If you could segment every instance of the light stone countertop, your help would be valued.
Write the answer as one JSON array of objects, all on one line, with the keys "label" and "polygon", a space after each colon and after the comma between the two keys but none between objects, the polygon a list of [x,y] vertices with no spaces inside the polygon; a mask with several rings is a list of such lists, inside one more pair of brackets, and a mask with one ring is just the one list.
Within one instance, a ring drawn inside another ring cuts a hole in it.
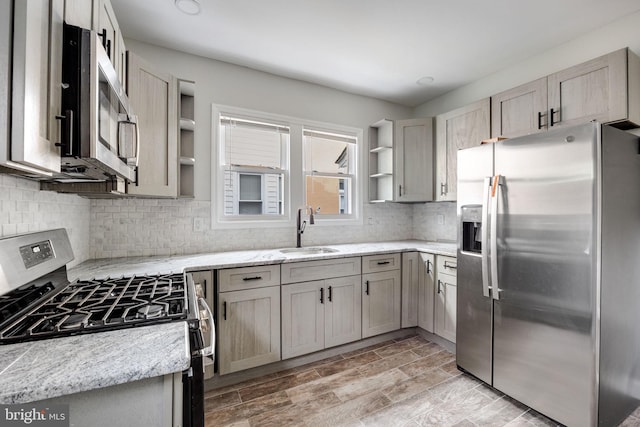
[{"label": "light stone countertop", "polygon": [[200,254],[178,256],[138,257],[89,260],[69,270],[69,280],[76,280],[102,279],[112,277],[139,275],[172,274],[190,271],[262,265],[324,259],[339,258],[411,251],[427,252],[441,255],[456,256],[456,243],[432,242],[413,240],[404,241],[378,242],[332,245],[322,245],[321,247],[337,250],[336,252],[316,254],[282,254],[279,249],[262,249]]},{"label": "light stone countertop", "polygon": [[[189,367],[189,340],[186,322],[173,322],[162,324],[0,346],[0,404],[23,403],[66,395],[182,371]],[[276,249],[251,250],[178,256],[121,258],[89,260],[69,270],[68,274],[70,281],[139,275],[172,274],[190,271],[293,262],[413,251],[427,252],[441,255],[456,256],[456,247],[454,243],[429,242],[414,240],[403,241],[329,245],[321,246],[337,250],[333,253],[285,255]]]},{"label": "light stone countertop", "polygon": [[0,347],[0,404],[26,403],[90,390],[183,371],[189,367],[190,363],[188,327],[186,322],[172,322],[161,324],[21,343]]}]

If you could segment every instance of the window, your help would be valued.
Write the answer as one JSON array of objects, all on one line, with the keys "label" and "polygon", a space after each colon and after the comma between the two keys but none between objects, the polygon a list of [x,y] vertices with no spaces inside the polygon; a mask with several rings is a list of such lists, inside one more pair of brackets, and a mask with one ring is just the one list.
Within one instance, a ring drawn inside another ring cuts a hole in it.
[{"label": "window", "polygon": [[278,124],[228,116],[220,116],[220,134],[222,166],[224,173],[224,215],[229,217],[238,216],[268,216],[277,217],[284,215],[284,206],[283,199],[289,140],[289,128]]},{"label": "window", "polygon": [[304,145],[305,206],[310,206],[321,215],[336,217],[352,215],[353,210],[353,197],[355,181],[356,137],[351,135],[325,132],[305,128],[303,133]]},{"label": "window", "polygon": [[215,228],[243,228],[250,224],[262,227],[288,227],[295,225],[297,209],[309,206],[318,209],[315,224],[320,225],[354,224],[361,221],[360,212],[362,200],[360,196],[363,181],[358,179],[359,142],[362,138],[362,130],[358,129],[231,107],[213,105],[214,147],[212,154],[212,223]]}]

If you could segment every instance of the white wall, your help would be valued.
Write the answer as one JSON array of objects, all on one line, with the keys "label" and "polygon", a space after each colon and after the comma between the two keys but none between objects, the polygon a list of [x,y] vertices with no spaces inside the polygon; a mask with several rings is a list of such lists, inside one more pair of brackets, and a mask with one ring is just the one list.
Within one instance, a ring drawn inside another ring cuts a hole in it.
[{"label": "white wall", "polygon": [[[478,100],[570,67],[605,54],[623,47],[627,47],[640,56],[640,11],[608,25],[516,64],[510,64],[500,71],[455,90],[417,107],[414,111],[415,117],[425,117],[437,115]],[[578,13],[575,19],[579,19]]]},{"label": "white wall", "polygon": [[[127,39],[127,48],[158,67],[180,78],[196,81],[195,102],[195,200],[95,200],[91,202],[91,258],[145,255],[166,255],[241,249],[295,246],[295,227],[275,228],[252,228],[224,230],[210,228],[211,190],[212,104],[224,105],[351,127],[364,129],[363,148],[368,144],[368,125],[384,118],[396,119],[412,117],[412,109],[372,98],[355,95],[222,62],[183,53]],[[369,205],[365,203],[362,224],[346,226],[308,226],[303,236],[304,245],[407,239],[412,237],[413,211],[412,205]],[[205,231],[194,231],[193,218],[201,218],[205,225]],[[361,170],[363,180],[367,173],[366,165]]]},{"label": "white wall", "polygon": [[[126,47],[151,63],[179,78],[196,81],[195,106],[195,155],[196,159],[195,198],[199,200],[210,200],[211,123],[211,104],[218,104],[249,109],[311,120],[367,129],[370,124],[383,118],[399,119],[411,117],[412,109],[372,98],[354,95],[318,85],[290,79],[223,62],[192,55],[131,40],[126,40]],[[365,131],[364,143],[368,137]]]}]

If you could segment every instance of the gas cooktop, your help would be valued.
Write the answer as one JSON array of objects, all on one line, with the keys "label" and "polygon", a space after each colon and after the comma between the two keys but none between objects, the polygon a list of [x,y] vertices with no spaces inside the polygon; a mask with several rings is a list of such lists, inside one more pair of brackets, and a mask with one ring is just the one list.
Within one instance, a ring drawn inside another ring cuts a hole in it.
[{"label": "gas cooktop", "polygon": [[[74,282],[57,291],[50,282],[41,286],[26,286],[0,298],[0,343],[18,342],[127,327],[187,318],[187,290],[183,275],[166,275],[164,276],[148,276]],[[28,309],[21,309],[19,314],[5,318],[8,313],[14,312],[24,306]]]}]

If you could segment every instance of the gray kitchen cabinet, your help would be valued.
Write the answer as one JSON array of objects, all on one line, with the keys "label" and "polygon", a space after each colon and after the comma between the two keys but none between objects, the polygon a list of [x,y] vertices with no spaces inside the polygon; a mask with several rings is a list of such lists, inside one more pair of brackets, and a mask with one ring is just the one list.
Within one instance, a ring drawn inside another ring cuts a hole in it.
[{"label": "gray kitchen cabinet", "polygon": [[456,271],[457,265],[456,258],[438,255],[436,258],[436,291],[434,303],[434,333],[454,343],[456,339],[457,285],[457,280]]},{"label": "gray kitchen cabinet", "polygon": [[434,333],[434,311],[435,289],[435,255],[431,254],[419,253],[419,268],[418,293],[417,297],[418,303],[418,315],[417,326],[429,332]]},{"label": "gray kitchen cabinet", "polygon": [[370,126],[369,131],[369,202],[393,201],[398,202],[423,202],[433,200],[432,180],[433,148],[433,118],[421,118],[419,119],[397,120],[384,119]]},{"label": "gray kitchen cabinet", "polygon": [[457,176],[457,154],[458,150],[480,145],[481,141],[490,137],[490,99],[486,98],[477,102],[440,115],[436,116],[436,201],[456,200]]},{"label": "gray kitchen cabinet", "polygon": [[139,133],[139,148],[137,182],[128,186],[127,191],[130,195],[165,197],[178,197],[178,159],[177,82],[175,78],[169,74],[159,70],[129,50],[127,56],[127,64],[128,70],[127,77],[128,97],[138,119]]},{"label": "gray kitchen cabinet", "polygon": [[65,21],[69,24],[92,30],[99,34],[101,40],[122,85],[126,90],[126,49],[123,36],[113,9],[110,0],[65,0]]},{"label": "gray kitchen cabinet", "polygon": [[623,127],[630,122],[636,125],[640,125],[640,59],[626,48],[624,48],[548,76],[548,88],[549,122],[550,127],[559,125],[566,126],[583,123],[594,120],[604,123],[622,123]]},{"label": "gray kitchen cabinet", "polygon": [[416,252],[408,252],[402,254],[402,288],[401,327],[404,328],[418,326],[418,300],[420,276],[420,253]]},{"label": "gray kitchen cabinet", "polygon": [[[363,261],[362,290],[362,337],[364,338],[400,329],[401,325],[401,277],[400,262],[394,265],[390,262],[386,264],[380,264],[374,273],[363,267],[369,265],[368,259],[378,260],[381,256],[364,256]],[[399,260],[401,254],[395,254]]]},{"label": "gray kitchen cabinet", "polygon": [[327,348],[359,340],[361,336],[361,306],[360,275],[282,285],[282,358],[286,359],[306,354]]},{"label": "gray kitchen cabinet", "polygon": [[60,142],[60,125],[56,117],[60,115],[62,65],[62,29],[64,9],[64,0],[43,1],[39,0],[23,0],[14,2],[13,39],[12,54],[11,121],[10,148],[0,154],[0,164],[36,176],[59,172],[61,164],[59,148],[55,144]]},{"label": "gray kitchen cabinet", "polygon": [[[218,271],[218,284],[219,288],[217,313],[218,337],[217,357],[218,357],[219,374],[222,375],[278,361],[280,360],[280,286],[261,286],[271,281],[260,283],[262,279],[253,279],[258,277],[254,271],[246,271],[244,278],[238,280],[238,287],[228,281],[228,277],[242,275],[242,268]],[[244,286],[248,283],[254,284],[249,286]],[[233,274],[226,274],[230,270]]]},{"label": "gray kitchen cabinet", "polygon": [[493,137],[501,136],[511,138],[547,130],[553,127],[580,124],[595,120],[625,129],[640,125],[640,59],[632,52],[624,48],[537,80],[500,93],[491,97],[491,124]]},{"label": "gray kitchen cabinet", "polygon": [[545,77],[537,80],[500,93],[491,97],[491,137],[506,137],[511,138],[540,132],[548,129],[547,96],[547,78]]}]

